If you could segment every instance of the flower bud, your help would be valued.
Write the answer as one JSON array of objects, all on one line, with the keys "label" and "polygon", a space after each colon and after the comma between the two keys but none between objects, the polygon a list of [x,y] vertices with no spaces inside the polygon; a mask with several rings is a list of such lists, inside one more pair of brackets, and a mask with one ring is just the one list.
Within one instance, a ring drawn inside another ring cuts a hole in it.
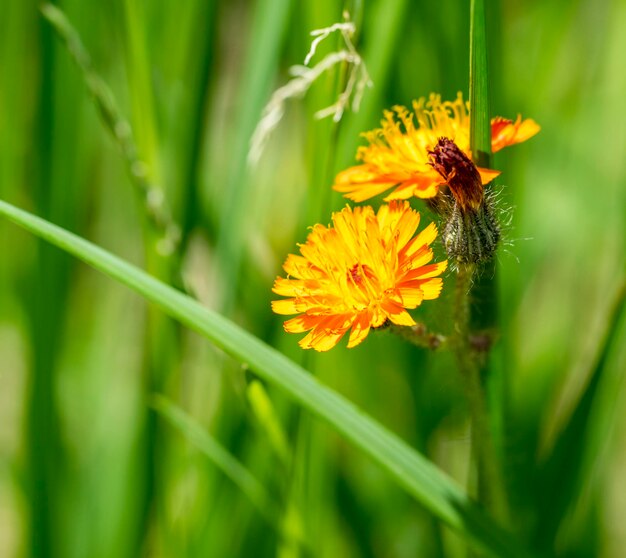
[{"label": "flower bud", "polygon": [[442,238],[449,257],[460,263],[479,263],[491,259],[496,250],[500,235],[500,229],[489,198],[485,198],[483,185],[479,171],[469,157],[450,139],[440,138],[433,150],[429,152],[432,167],[438,172],[445,181],[454,199],[452,207],[446,216],[447,220],[443,231]]}]

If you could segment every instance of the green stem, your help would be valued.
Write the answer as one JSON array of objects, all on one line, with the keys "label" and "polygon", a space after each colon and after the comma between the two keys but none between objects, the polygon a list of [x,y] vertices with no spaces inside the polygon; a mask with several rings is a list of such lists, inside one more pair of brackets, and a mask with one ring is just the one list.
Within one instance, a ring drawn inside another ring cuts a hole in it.
[{"label": "green stem", "polygon": [[437,350],[447,346],[448,339],[442,335],[428,331],[424,324],[420,323],[408,327],[404,326],[390,325],[388,329],[392,333],[402,338],[412,344],[418,347],[425,348],[433,350]]},{"label": "green stem", "polygon": [[[501,430],[503,393],[498,393],[498,397],[489,396],[501,378],[490,368],[489,351],[498,328],[496,271],[495,262],[491,260],[479,268],[460,267],[457,279],[457,323],[459,338],[456,351],[458,364],[467,384],[468,399],[473,425],[472,431],[478,477],[478,493],[482,500],[497,518],[506,523],[508,515],[506,493],[501,470],[501,461],[496,436]],[[484,0],[470,0],[470,65],[469,88],[470,112],[470,145],[473,162],[478,166],[491,167],[491,134],[489,80],[487,53],[486,11]]]},{"label": "green stem", "polygon": [[498,519],[505,521],[507,517],[507,504],[500,466],[499,456],[497,452],[492,431],[485,391],[481,375],[481,355],[476,352],[470,342],[471,333],[470,322],[471,315],[470,296],[476,266],[472,264],[458,264],[455,298],[455,325],[456,339],[454,345],[454,352],[458,367],[466,386],[467,399],[472,422],[472,445],[474,453],[477,476],[477,494],[479,499]]},{"label": "green stem", "polygon": [[160,234],[155,240],[164,254],[172,255],[178,244],[180,235],[180,228],[174,221],[165,198],[149,173],[150,165],[140,158],[132,127],[120,111],[112,90],[93,67],[90,54],[86,49],[79,34],[61,10],[52,4],[46,3],[40,9],[45,19],[51,24],[59,38],[63,41],[69,53],[79,69],[86,87],[106,128],[118,145],[128,169],[130,178],[140,197],[146,222]]},{"label": "green stem", "polygon": [[[60,499],[65,471],[64,461],[65,455],[61,434],[61,419],[56,398],[57,388],[57,364],[63,340],[64,307],[67,301],[69,276],[72,264],[65,256],[42,241],[37,241],[34,264],[26,284],[26,305],[28,312],[30,341],[32,349],[26,397],[26,430],[27,482],[29,503],[28,545],[24,552],[34,558],[50,558],[56,555],[61,547]],[[65,213],[59,198],[67,195],[54,177],[60,175],[55,167],[53,131],[58,117],[55,111],[58,89],[55,85],[56,63],[56,52],[52,34],[47,25],[41,25],[39,29],[40,67],[40,95],[38,100],[35,136],[37,140],[32,157],[35,180],[33,191],[33,206],[43,215],[73,229],[78,227],[73,213]],[[75,122],[64,122],[74,140]]]},{"label": "green stem", "polygon": [[471,0],[470,11],[470,65],[469,88],[470,116],[470,146],[473,161],[479,166],[487,166],[491,154],[491,135],[489,85],[487,59],[485,10],[484,0]]},{"label": "green stem", "polygon": [[[148,186],[148,206],[155,205],[161,213],[169,216],[169,211],[164,211],[166,195],[156,112],[156,103],[152,86],[150,56],[147,48],[145,3],[138,0],[124,0],[124,20],[127,71],[132,111],[131,123],[135,138],[138,160],[145,162],[145,168],[141,169],[140,177]],[[164,472],[167,468],[169,442],[157,413],[146,405],[146,412],[137,473],[143,483],[138,486],[140,505],[140,512],[137,545],[140,551],[151,546],[158,548],[163,545],[163,552],[167,555],[165,530],[152,527],[165,525],[163,518],[166,488]],[[143,388],[146,400],[154,393],[167,393],[176,375],[179,358],[178,331],[176,324],[154,307],[148,307],[146,318],[145,342],[143,354]],[[154,226],[152,219],[143,218],[143,235],[145,262],[148,272],[167,283],[172,283],[176,273],[176,262],[174,258],[179,232],[176,226],[175,241],[164,251],[162,227]]]}]

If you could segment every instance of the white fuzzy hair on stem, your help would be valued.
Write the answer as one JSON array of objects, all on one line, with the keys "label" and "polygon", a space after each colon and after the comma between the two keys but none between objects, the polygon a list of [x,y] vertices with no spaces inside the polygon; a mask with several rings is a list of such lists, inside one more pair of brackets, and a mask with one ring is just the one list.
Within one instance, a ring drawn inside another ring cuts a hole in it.
[{"label": "white fuzzy hair on stem", "polygon": [[[349,15],[344,12],[344,22],[334,24],[328,27],[311,31],[311,36],[315,37],[305,58],[304,65],[291,66],[289,72],[292,77],[284,86],[277,89],[272,95],[251,138],[248,159],[249,164],[257,163],[271,133],[278,125],[284,114],[286,101],[290,99],[301,98],[318,78],[340,63],[347,63],[347,77],[344,89],[338,96],[335,103],[316,112],[314,117],[320,119],[332,116],[334,122],[339,122],[348,106],[354,111],[358,111],[365,89],[373,85],[363,60],[357,51],[352,40],[356,29],[354,23],[349,20]],[[329,54],[312,67],[308,66],[321,42],[335,32],[340,32],[344,42],[344,48]]]}]

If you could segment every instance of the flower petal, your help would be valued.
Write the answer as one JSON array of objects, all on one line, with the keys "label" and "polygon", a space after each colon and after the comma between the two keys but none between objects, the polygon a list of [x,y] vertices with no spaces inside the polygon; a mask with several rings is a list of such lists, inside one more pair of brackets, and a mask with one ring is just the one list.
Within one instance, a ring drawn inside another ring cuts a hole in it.
[{"label": "flower petal", "polygon": [[283,322],[283,326],[285,331],[289,333],[303,333],[317,326],[324,318],[323,316],[313,316],[304,314]]},{"label": "flower petal", "polygon": [[349,316],[340,315],[329,317],[325,319],[315,326],[298,344],[303,348],[312,348],[320,352],[324,352],[330,350],[339,342],[351,325]]},{"label": "flower petal", "polygon": [[420,305],[424,297],[424,293],[420,287],[420,285],[413,286],[412,284],[408,286],[399,286],[396,291],[399,293],[401,301],[403,307],[413,309]]},{"label": "flower petal", "polygon": [[502,173],[500,171],[478,167],[476,167],[481,177],[482,184],[485,185],[490,183],[494,179]]},{"label": "flower petal", "polygon": [[302,296],[320,294],[324,292],[324,288],[320,281],[313,279],[300,280],[286,279],[277,276],[271,291],[278,295],[300,297]]},{"label": "flower petal", "polygon": [[391,322],[397,325],[403,325],[410,326],[415,325],[415,321],[412,318],[401,305],[388,299],[381,303],[381,307],[387,315]]},{"label": "flower petal", "polygon": [[421,288],[423,292],[423,296],[424,300],[432,300],[438,298],[441,292],[443,286],[443,282],[442,278],[438,277],[429,279],[421,283]]},{"label": "flower petal", "polygon": [[530,119],[521,120],[521,115],[518,116],[515,122],[511,120],[500,117],[493,118],[491,123],[492,139],[492,150],[494,153],[505,147],[528,140],[539,132],[541,128],[534,120]]},{"label": "flower petal", "polygon": [[415,258],[419,250],[424,247],[428,248],[428,247],[435,239],[438,233],[435,223],[431,223],[422,230],[419,234],[409,241],[401,252],[400,256],[404,258]]},{"label": "flower petal", "polygon": [[272,311],[277,314],[286,315],[295,314],[299,312],[296,303],[296,299],[292,298],[291,299],[277,300],[271,302]]},{"label": "flower petal", "polygon": [[439,262],[432,264],[419,267],[411,270],[402,277],[402,282],[411,281],[417,279],[423,279],[437,276],[441,274],[447,267],[448,263],[446,259],[445,261]]},{"label": "flower petal", "polygon": [[287,274],[298,279],[319,278],[324,276],[323,272],[318,268],[312,265],[312,264],[309,260],[302,256],[293,254],[289,254],[283,266],[283,268]]},{"label": "flower petal", "polygon": [[347,347],[352,348],[361,343],[367,336],[371,327],[372,314],[370,311],[366,311],[357,315],[352,325],[351,331]]}]

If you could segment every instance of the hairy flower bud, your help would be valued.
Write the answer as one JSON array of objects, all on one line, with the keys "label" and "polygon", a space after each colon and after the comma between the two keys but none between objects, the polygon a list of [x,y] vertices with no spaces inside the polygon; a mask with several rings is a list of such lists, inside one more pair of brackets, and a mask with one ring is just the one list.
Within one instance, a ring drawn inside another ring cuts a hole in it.
[{"label": "hairy flower bud", "polygon": [[446,216],[447,220],[443,231],[442,238],[449,257],[460,263],[477,263],[489,260],[495,252],[500,236],[500,228],[494,215],[489,198],[485,198],[483,185],[479,171],[469,157],[449,138],[440,138],[433,150],[429,152],[432,166],[446,182],[454,199],[452,209]]}]

